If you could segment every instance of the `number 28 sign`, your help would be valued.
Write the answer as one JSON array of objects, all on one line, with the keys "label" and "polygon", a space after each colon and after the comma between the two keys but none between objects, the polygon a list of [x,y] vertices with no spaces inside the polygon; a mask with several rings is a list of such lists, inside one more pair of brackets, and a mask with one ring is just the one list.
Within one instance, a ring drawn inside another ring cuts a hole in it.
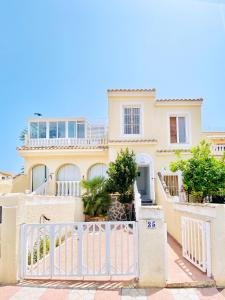
[{"label": "number 28 sign", "polygon": [[154,220],[148,220],[146,221],[147,225],[147,228],[150,229],[155,229],[156,227],[156,221]]}]

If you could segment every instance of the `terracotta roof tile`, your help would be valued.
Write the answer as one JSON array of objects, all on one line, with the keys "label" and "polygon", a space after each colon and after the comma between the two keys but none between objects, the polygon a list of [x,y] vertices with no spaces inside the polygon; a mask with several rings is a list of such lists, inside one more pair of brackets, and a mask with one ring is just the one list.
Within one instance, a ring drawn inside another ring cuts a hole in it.
[{"label": "terracotta roof tile", "polygon": [[186,152],[190,152],[190,149],[160,149],[155,152],[160,153],[175,153],[177,151]]},{"label": "terracotta roof tile", "polygon": [[154,92],[157,90],[154,88],[151,89],[108,89],[107,92],[152,92],[150,91]]},{"label": "terracotta roof tile", "polygon": [[117,143],[126,142],[131,143],[135,142],[140,143],[155,143],[158,141],[155,139],[115,139],[113,140],[109,140],[109,143]]},{"label": "terracotta roof tile", "polygon": [[203,99],[201,98],[192,99],[188,98],[182,98],[180,99],[157,99],[156,102],[172,102],[185,101],[189,101],[193,102],[198,101],[203,101]]}]

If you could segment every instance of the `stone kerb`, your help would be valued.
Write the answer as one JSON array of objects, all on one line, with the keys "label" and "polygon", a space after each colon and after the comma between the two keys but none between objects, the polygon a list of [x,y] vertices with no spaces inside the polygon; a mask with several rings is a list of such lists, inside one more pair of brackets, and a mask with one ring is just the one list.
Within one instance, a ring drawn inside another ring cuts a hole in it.
[{"label": "stone kerb", "polygon": [[139,210],[138,233],[139,235],[139,243],[138,247],[139,251],[139,283],[138,283],[140,287],[165,287],[168,274],[167,249],[167,228],[164,222],[164,217],[162,208],[159,206],[149,206],[147,207],[140,207]]}]

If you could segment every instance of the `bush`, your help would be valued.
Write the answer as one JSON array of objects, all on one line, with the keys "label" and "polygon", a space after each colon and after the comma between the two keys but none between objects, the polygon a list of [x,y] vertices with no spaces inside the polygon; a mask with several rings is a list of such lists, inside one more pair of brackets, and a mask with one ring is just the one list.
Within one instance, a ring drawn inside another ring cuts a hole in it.
[{"label": "bush", "polygon": [[110,196],[106,190],[106,180],[102,177],[96,177],[90,180],[83,180],[82,183],[82,187],[86,189],[87,190],[82,196],[82,198],[84,206],[84,214],[87,215],[91,217],[103,216],[107,215],[108,210],[111,204],[111,198]]},{"label": "bush", "polygon": [[188,194],[201,199],[202,203],[207,196],[219,195],[219,192],[225,188],[225,168],[224,157],[220,160],[216,159],[211,153],[210,144],[205,141],[201,141],[199,145],[195,147],[191,150],[192,157],[186,161],[181,159],[176,162],[171,163],[170,167],[173,172],[180,170],[183,176],[183,183],[184,189]]},{"label": "bush", "polygon": [[111,193],[119,193],[118,200],[122,203],[133,203],[133,185],[135,180],[137,176],[138,168],[135,159],[135,155],[133,151],[130,152],[126,149],[119,152],[115,161],[109,164],[109,168],[107,172],[109,177],[107,181],[107,190]]}]

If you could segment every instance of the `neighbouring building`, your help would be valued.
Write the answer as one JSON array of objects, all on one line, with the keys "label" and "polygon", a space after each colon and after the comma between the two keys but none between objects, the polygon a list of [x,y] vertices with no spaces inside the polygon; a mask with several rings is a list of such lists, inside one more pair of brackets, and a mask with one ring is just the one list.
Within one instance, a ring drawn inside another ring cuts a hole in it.
[{"label": "neighbouring building", "polygon": [[108,164],[115,159],[118,152],[127,147],[135,152],[138,166],[138,172],[137,187],[143,203],[148,204],[157,202],[156,187],[157,183],[155,179],[158,172],[163,172],[164,180],[169,184],[171,196],[177,196],[182,185],[180,174],[171,174],[169,170],[170,162],[177,159],[176,150],[180,150],[183,156],[188,157],[190,148],[199,143],[202,138],[210,140],[213,144],[213,153],[219,157],[223,154],[225,147],[225,132],[202,132],[201,125],[201,113],[202,99],[157,99],[155,89],[114,89],[108,91],[108,124],[91,124],[84,118],[61,118],[57,119],[41,118],[30,119],[28,123],[28,135],[23,146],[18,148],[18,152],[24,159],[24,174],[16,178],[13,191],[31,193],[42,195],[67,196],[74,196],[79,197],[81,192],[80,183],[83,178],[92,178],[100,175],[105,177]]},{"label": "neighbouring building", "polygon": [[0,193],[8,193],[12,191],[13,181],[13,175],[11,173],[3,171],[0,171]]}]

